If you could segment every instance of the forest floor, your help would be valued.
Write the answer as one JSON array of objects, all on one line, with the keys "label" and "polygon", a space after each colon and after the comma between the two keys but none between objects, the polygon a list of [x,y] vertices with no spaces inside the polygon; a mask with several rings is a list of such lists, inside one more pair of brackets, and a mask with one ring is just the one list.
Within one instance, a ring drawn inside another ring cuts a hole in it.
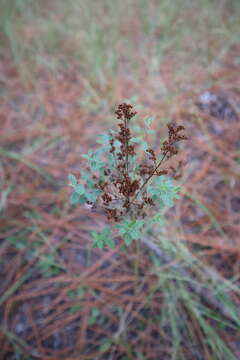
[{"label": "forest floor", "polygon": [[[184,125],[189,139],[181,148],[181,158],[185,164],[180,182],[182,196],[168,212],[164,236],[170,241],[181,243],[208,268],[214,269],[222,279],[230,281],[234,288],[229,295],[236,306],[240,305],[239,287],[240,261],[240,78],[239,45],[233,42],[214,55],[208,65],[197,57],[182,70],[172,48],[168,49],[160,63],[149,64],[140,57],[136,76],[132,76],[124,61],[113,77],[97,82],[85,77],[77,61],[54,72],[38,67],[32,83],[24,78],[12,54],[6,51],[0,58],[0,233],[0,359],[42,359],[47,360],[72,359],[153,359],[221,359],[222,344],[215,352],[206,339],[215,335],[206,333],[188,311],[184,316],[191,322],[193,336],[190,340],[183,334],[179,341],[181,323],[175,332],[162,318],[162,309],[174,292],[175,280],[169,280],[168,300],[162,294],[157,273],[163,271],[165,265],[159,264],[143,243],[137,252],[134,245],[126,255],[118,246],[114,249],[92,249],[89,231],[103,227],[106,219],[83,206],[72,206],[69,202],[70,189],[66,183],[69,172],[79,176],[82,162],[80,155],[95,147],[95,136],[114,126],[114,112],[117,105],[127,99],[138,108],[138,117],[157,116],[153,126],[164,137],[166,124],[172,120]],[[216,320],[207,313],[204,321],[216,331],[216,336],[228,346],[234,359],[240,359],[239,330]],[[185,305],[179,300],[177,314],[182,314]],[[134,28],[136,41],[138,29],[137,22]],[[231,306],[226,297],[226,306]]]}]

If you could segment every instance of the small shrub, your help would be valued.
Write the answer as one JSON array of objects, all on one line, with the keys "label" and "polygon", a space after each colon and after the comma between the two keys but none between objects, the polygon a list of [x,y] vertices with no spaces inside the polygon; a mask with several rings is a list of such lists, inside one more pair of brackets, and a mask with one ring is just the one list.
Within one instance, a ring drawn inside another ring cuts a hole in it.
[{"label": "small shrub", "polygon": [[[167,168],[167,161],[178,153],[177,143],[188,138],[182,133],[185,127],[172,123],[168,124],[168,139],[163,142],[158,152],[147,143],[144,138],[145,133],[155,134],[150,128],[152,118],[145,119],[145,128],[134,125],[134,118],[137,113],[133,109],[133,105],[122,103],[118,107],[115,113],[118,120],[118,131],[112,129],[106,134],[98,135],[97,143],[101,146],[95,151],[90,151],[82,156],[87,162],[86,170],[82,171],[79,181],[74,175],[69,174],[69,183],[74,189],[71,198],[71,204],[88,204],[93,209],[103,209],[109,221],[109,226],[104,228],[101,232],[92,231],[93,247],[101,248],[105,246],[113,248],[115,244],[115,240],[121,236],[128,247],[133,241],[140,239],[144,231],[155,223],[163,221],[162,209],[173,205],[174,199],[178,197],[179,187],[175,185],[173,180],[178,178],[183,162],[179,162],[177,169],[171,166]],[[137,136],[133,137],[132,128],[137,132]]]}]

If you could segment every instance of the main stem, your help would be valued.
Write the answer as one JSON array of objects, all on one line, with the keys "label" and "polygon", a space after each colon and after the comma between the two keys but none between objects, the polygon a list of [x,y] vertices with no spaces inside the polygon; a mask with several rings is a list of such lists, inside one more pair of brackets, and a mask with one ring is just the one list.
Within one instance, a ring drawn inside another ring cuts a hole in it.
[{"label": "main stem", "polygon": [[[127,138],[125,146],[126,155],[126,159],[125,170],[126,175],[128,175],[128,138]],[[126,131],[127,127],[127,119],[124,119],[125,129]]]},{"label": "main stem", "polygon": [[144,182],[137,193],[136,194],[133,198],[132,200],[134,201],[145,186],[151,178],[161,165],[165,158],[168,152],[168,150],[163,156],[159,163],[157,165],[148,177]]},{"label": "main stem", "polygon": [[[129,158],[128,157],[128,137],[126,137],[125,148],[126,155],[125,162],[125,177],[126,181],[127,181],[129,165],[128,162]],[[124,119],[125,131],[127,131],[127,120],[126,118]],[[129,199],[129,195],[127,195],[127,203],[129,204]],[[129,209],[129,205],[128,206],[126,209],[127,213]]]}]

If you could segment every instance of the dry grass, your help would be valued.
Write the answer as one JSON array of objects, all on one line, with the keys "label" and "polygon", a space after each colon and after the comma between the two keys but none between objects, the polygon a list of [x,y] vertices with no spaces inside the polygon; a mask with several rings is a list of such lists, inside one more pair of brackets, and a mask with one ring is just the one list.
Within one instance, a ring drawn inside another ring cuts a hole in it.
[{"label": "dry grass", "polygon": [[[2,125],[0,155],[0,224],[1,230],[0,259],[1,359],[8,359],[154,359],[236,359],[240,356],[237,341],[239,326],[239,314],[236,309],[239,303],[239,170],[238,123],[222,122],[198,111],[194,105],[199,93],[208,88],[225,93],[239,105],[239,28],[239,1],[174,1],[149,1],[147,7],[145,1],[126,0],[123,7],[122,2],[102,1],[100,6],[96,1],[51,1],[51,9],[48,2],[21,1],[4,1],[1,22],[5,47],[2,51],[0,87],[1,95],[0,120]],[[102,251],[91,248],[88,231],[104,226],[104,218],[91,214],[83,207],[74,208],[69,205],[69,191],[66,185],[68,172],[78,174],[80,168],[80,153],[95,146],[94,136],[113,124],[111,115],[116,104],[127,98],[141,105],[140,114],[157,115],[157,130],[170,118],[183,122],[191,138],[183,153],[183,157],[188,160],[182,181],[183,197],[167,215],[168,224],[152,238],[154,244],[171,252],[172,264],[167,264],[143,244],[138,249],[132,248],[127,255],[119,249]],[[222,307],[229,309],[232,320],[226,318],[210,304],[204,301],[204,294],[209,292]],[[182,264],[203,290],[202,298],[191,290],[191,280],[175,269]],[[222,136],[217,136],[209,127],[210,123],[222,127]]]}]

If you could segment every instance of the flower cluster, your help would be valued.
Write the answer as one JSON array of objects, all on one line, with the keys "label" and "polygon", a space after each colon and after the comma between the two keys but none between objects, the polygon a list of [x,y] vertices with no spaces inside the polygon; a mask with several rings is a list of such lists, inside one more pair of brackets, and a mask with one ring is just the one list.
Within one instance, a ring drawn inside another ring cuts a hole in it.
[{"label": "flower cluster", "polygon": [[[104,182],[100,181],[96,182],[96,188],[100,189],[104,192],[101,196],[101,206],[106,212],[108,219],[119,221],[120,218],[128,213],[132,215],[134,213],[142,217],[147,216],[145,211],[146,206],[154,206],[155,203],[153,198],[147,194],[146,186],[152,177],[166,175],[171,172],[172,177],[179,175],[179,170],[171,166],[169,170],[160,168],[165,159],[167,160],[178,153],[176,143],[187,138],[184,134],[180,134],[184,128],[183,126],[176,126],[173,124],[168,124],[168,139],[164,141],[161,150],[161,155],[160,160],[157,160],[157,156],[155,152],[151,147],[146,150],[148,158],[148,164],[140,164],[138,170],[134,173],[131,168],[130,164],[130,160],[136,153],[136,144],[131,143],[132,137],[131,131],[129,125],[130,121],[137,113],[132,111],[133,106],[122,102],[118,107],[116,111],[117,119],[121,121],[118,125],[119,129],[117,133],[109,139],[109,152],[116,160],[116,166],[113,168],[108,168],[104,169],[104,174],[106,178]],[[120,145],[117,149],[115,145],[117,140]],[[139,196],[141,192],[143,196]],[[178,166],[181,167],[181,162]]]}]

